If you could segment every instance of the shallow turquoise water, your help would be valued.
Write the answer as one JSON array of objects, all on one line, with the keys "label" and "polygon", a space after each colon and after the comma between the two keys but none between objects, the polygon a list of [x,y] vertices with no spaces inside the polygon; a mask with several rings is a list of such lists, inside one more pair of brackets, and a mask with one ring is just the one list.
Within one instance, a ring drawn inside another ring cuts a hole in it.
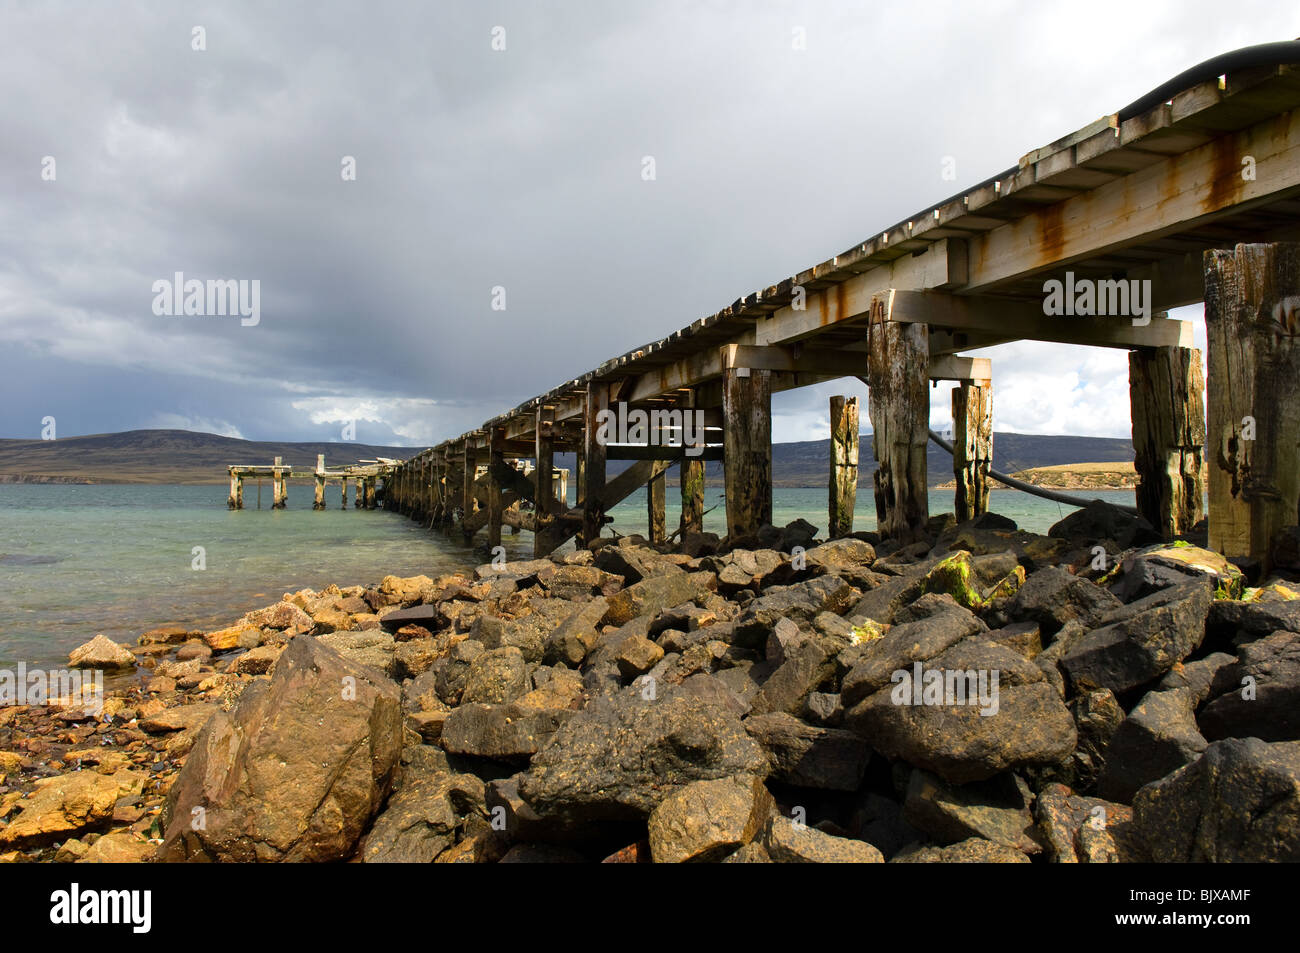
[{"label": "shallow turquoise water", "polygon": [[[22,661],[48,667],[65,662],[69,650],[100,632],[118,641],[134,643],[141,631],[166,623],[211,629],[231,622],[244,612],[277,601],[282,593],[300,588],[375,583],[387,574],[433,576],[482,563],[483,557],[462,546],[460,536],[431,533],[393,512],[340,510],[337,492],[326,498],[331,508],[314,513],[310,485],[290,485],[287,510],[256,509],[256,486],[245,486],[245,511],[227,510],[225,486],[0,485],[0,668]],[[1028,529],[1043,531],[1070,509],[1011,490],[993,493],[993,508]],[[825,489],[776,489],[774,517],[778,525],[802,517],[822,529],[827,525]],[[647,524],[643,490],[612,510],[616,532],[644,532]],[[706,489],[705,529],[720,533],[726,529],[720,488]],[[532,534],[508,535],[502,538],[510,558],[531,558]],[[869,492],[859,492],[856,530],[874,529],[874,504]],[[677,526],[680,508],[677,488],[668,487],[667,524],[670,531]],[[931,512],[952,510],[952,491],[932,490]],[[1119,502],[1132,502],[1131,490],[1099,494]],[[203,546],[206,568],[195,570],[193,548]],[[269,507],[269,485],[262,500]]]}]

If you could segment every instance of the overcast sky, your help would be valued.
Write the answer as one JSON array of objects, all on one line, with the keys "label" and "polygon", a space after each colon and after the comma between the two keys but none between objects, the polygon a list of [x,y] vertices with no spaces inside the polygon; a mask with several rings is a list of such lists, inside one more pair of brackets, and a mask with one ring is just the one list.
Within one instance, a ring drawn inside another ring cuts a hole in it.
[{"label": "overcast sky", "polygon": [[[39,437],[44,416],[56,417],[58,436],[171,426],[256,439],[335,440],[350,419],[361,442],[427,446],[857,243],[910,214],[1014,164],[1021,155],[1124,105],[1185,68],[1227,49],[1300,36],[1300,12],[1275,0],[1053,3],[651,2],[364,2],[2,3],[0,20],[0,436]],[[993,349],[997,430],[1125,437],[1129,432],[1126,352],[1025,343]],[[179,271],[188,278],[259,280],[260,318],[155,315],[153,283]],[[776,441],[824,438],[829,393],[866,393],[857,383],[839,382],[776,396]],[[947,391],[933,391],[934,422],[948,420]],[[957,181],[942,180],[943,157],[955,158]],[[496,287],[505,288],[505,310],[492,310]],[[643,178],[644,157],[654,157],[654,181]],[[355,159],[355,179],[344,178],[345,156]]]}]

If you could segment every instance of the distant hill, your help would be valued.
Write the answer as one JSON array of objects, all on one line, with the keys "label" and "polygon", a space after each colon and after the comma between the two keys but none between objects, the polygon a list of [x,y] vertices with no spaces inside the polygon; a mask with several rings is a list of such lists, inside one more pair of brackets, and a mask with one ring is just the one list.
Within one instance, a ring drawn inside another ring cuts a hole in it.
[{"label": "distant hill", "polygon": [[138,430],[125,432],[43,440],[0,439],[0,482],[207,484],[228,482],[227,467],[233,464],[271,464],[276,456],[294,466],[314,466],[317,454],[324,454],[328,466],[344,465],[380,456],[406,459],[419,449],[377,446],[350,442],[295,443],[291,442],[258,442],[181,430]]},{"label": "distant hill", "polygon": [[[405,460],[424,448],[378,446],[346,442],[301,443],[289,442],[258,442],[181,430],[139,430],[120,433],[61,438],[56,441],[0,439],[0,482],[60,482],[214,484],[227,481],[226,467],[233,464],[270,464],[277,454],[289,465],[314,466],[316,455],[324,453],[327,465],[336,466],[382,456]],[[1030,435],[998,432],[994,438],[994,468],[1006,472],[1079,463],[1132,463],[1134,450],[1128,439]],[[775,444],[773,448],[773,483],[782,487],[825,487],[829,470],[828,440]],[[932,486],[952,479],[951,457],[931,442],[927,457]],[[874,469],[871,434],[861,435],[859,485],[869,487]],[[709,462],[705,474],[710,485],[722,484],[722,463]],[[573,454],[556,454],[556,466],[574,469]],[[608,472],[619,473],[631,463],[621,461],[609,463]],[[669,481],[675,483],[676,471],[669,472]]]}]

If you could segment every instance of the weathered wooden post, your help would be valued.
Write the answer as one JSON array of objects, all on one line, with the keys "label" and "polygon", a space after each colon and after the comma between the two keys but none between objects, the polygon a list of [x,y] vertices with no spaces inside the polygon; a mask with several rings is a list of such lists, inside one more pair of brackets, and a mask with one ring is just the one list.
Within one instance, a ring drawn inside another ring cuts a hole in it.
[{"label": "weathered wooden post", "polygon": [[705,480],[705,462],[700,458],[685,458],[679,468],[679,486],[681,501],[680,531],[683,536],[687,533],[703,531],[704,496]]},{"label": "weathered wooden post", "polygon": [[868,329],[868,356],[869,413],[873,431],[873,454],[878,464],[874,477],[878,527],[880,534],[907,543],[923,537],[928,519],[927,458],[929,405],[928,382],[928,327],[923,324],[906,324],[885,320],[886,302],[876,297],[871,304],[871,317]]},{"label": "weathered wooden post", "polygon": [[830,470],[829,493],[829,538],[839,538],[852,534],[858,477],[859,449],[859,407],[857,397],[830,396]]},{"label": "weathered wooden post", "polygon": [[540,406],[536,410],[535,431],[536,488],[535,497],[535,509],[536,527],[534,533],[534,557],[539,558],[547,556],[547,536],[545,529],[558,510],[553,484],[554,468],[554,407]]},{"label": "weathered wooden post", "polygon": [[426,525],[431,528],[439,521],[442,507],[442,486],[441,482],[442,468],[442,451],[435,450],[430,453],[429,464],[429,480]]},{"label": "weathered wooden post", "polygon": [[771,374],[770,370],[728,366],[724,371],[723,392],[725,493],[728,535],[733,538],[753,533],[772,520],[771,441]]},{"label": "weathered wooden post", "polygon": [[1282,530],[1296,526],[1300,504],[1300,335],[1300,243],[1270,244],[1238,244],[1233,250],[1211,250],[1204,252],[1204,278],[1208,355],[1208,446],[1212,448],[1209,472],[1209,546],[1229,557],[1257,560],[1263,573],[1273,566],[1275,539]]},{"label": "weathered wooden post", "polygon": [[341,508],[345,510],[348,508],[348,479],[346,476],[342,476],[340,481],[341,483]]},{"label": "weathered wooden post", "polygon": [[287,492],[286,481],[282,464],[282,457],[278,456],[274,458],[273,475],[273,509],[285,508],[287,501]]},{"label": "weathered wooden post", "polygon": [[583,454],[583,468],[581,490],[583,501],[583,527],[580,537],[581,545],[587,546],[599,537],[603,523],[604,509],[600,498],[606,482],[606,448],[601,426],[603,414],[609,410],[609,387],[607,383],[594,381],[588,383],[585,404]]},{"label": "weathered wooden post", "polygon": [[991,467],[993,450],[992,393],[991,380],[961,380],[952,392],[953,442],[953,470],[956,482],[955,503],[956,519],[961,522],[973,519],[988,511],[989,503],[988,473]]},{"label": "weathered wooden post", "polygon": [[463,447],[462,514],[462,531],[467,545],[472,538],[473,530],[466,531],[465,524],[473,513],[475,505],[474,484],[477,475],[476,452],[469,439],[465,439]]},{"label": "weathered wooden post", "polygon": [[228,508],[233,510],[238,508],[237,497],[237,486],[238,478],[236,474],[236,470],[233,466],[228,468],[230,485],[229,489],[228,504]]},{"label": "weathered wooden post", "polygon": [[366,484],[365,503],[367,509],[376,509],[376,488],[377,476],[371,476],[366,478]]},{"label": "weathered wooden post", "polygon": [[236,476],[235,495],[236,509],[243,510],[244,475],[241,473]]},{"label": "weathered wooden post", "polygon": [[434,510],[436,503],[436,488],[434,484],[437,472],[437,451],[430,450],[426,458],[424,476],[425,483],[422,489],[422,523],[426,526],[431,526],[434,518]]},{"label": "weathered wooden post", "polygon": [[1203,498],[1205,490],[1203,472],[1205,437],[1204,381],[1199,350],[1179,347],[1133,349],[1128,357],[1133,444],[1138,481],[1136,501],[1139,512],[1168,540],[1188,534],[1204,514]]},{"label": "weathered wooden post", "polygon": [[315,491],[313,507],[314,510],[322,510],[326,508],[325,499],[325,486],[326,488],[324,454],[318,454],[315,475]]},{"label": "weathered wooden post", "polygon": [[585,439],[578,442],[575,451],[575,506],[581,508],[585,501],[585,468],[584,463]]},{"label": "weathered wooden post", "polygon": [[647,503],[648,535],[649,541],[653,544],[663,543],[666,538],[666,473],[662,473],[647,482]]},{"label": "weathered wooden post", "polygon": [[505,431],[500,427],[492,427],[489,436],[489,461],[487,491],[488,535],[488,546],[493,549],[501,545],[502,489],[501,484],[493,469],[505,465],[504,450]]}]

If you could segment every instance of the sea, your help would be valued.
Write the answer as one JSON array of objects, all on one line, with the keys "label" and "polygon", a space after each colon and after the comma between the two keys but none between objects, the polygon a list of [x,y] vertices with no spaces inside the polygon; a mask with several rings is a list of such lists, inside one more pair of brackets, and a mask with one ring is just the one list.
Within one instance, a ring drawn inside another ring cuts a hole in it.
[{"label": "sea", "polygon": [[[166,624],[205,629],[227,626],[244,613],[278,601],[283,593],[301,589],[378,583],[384,575],[440,575],[485,563],[484,553],[464,545],[460,534],[430,531],[391,511],[341,509],[337,491],[327,497],[330,509],[313,511],[310,484],[290,484],[286,509],[272,511],[269,483],[259,510],[256,485],[245,486],[245,510],[226,508],[227,486],[0,484],[0,668],[63,666],[70,650],[98,634],[133,645],[143,631]],[[1072,508],[1013,490],[993,490],[991,508],[1030,531],[1044,532]],[[779,526],[802,517],[824,532],[827,522],[827,491],[823,488],[777,488],[774,492],[774,522]],[[647,524],[644,489],[610,511],[614,521],[604,532],[645,533]],[[725,518],[721,487],[705,490],[705,530],[724,534]],[[532,557],[532,534],[503,530],[503,544],[510,559]],[[876,523],[872,493],[859,490],[854,529],[873,530]],[[1132,504],[1132,490],[1080,492],[1080,498]],[[930,490],[931,513],[953,510],[953,490]],[[678,524],[677,491],[669,486],[666,517],[670,533]]]}]

